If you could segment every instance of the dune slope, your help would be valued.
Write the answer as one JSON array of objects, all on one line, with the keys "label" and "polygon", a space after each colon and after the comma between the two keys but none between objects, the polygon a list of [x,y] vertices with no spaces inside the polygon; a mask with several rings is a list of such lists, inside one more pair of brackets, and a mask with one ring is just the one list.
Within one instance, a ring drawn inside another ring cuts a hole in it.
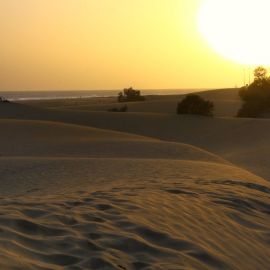
[{"label": "dune slope", "polygon": [[204,149],[220,156],[239,166],[251,171],[269,180],[270,178],[269,156],[270,152],[269,144],[270,130],[270,119],[251,119],[229,118],[209,118],[193,116],[179,116],[171,114],[143,113],[120,113],[90,112],[70,110],[55,110],[44,109],[18,104],[9,104],[7,110],[5,106],[0,106],[0,112],[1,118],[20,119],[28,119],[54,121],[94,127],[126,132],[173,142],[187,143]]},{"label": "dune slope", "polygon": [[[27,162],[50,170],[51,182],[46,183],[53,194],[46,194],[46,188],[42,192],[36,188],[29,191],[29,195],[6,197],[0,199],[0,252],[1,256],[0,267],[4,269],[257,269],[268,269],[270,256],[269,249],[270,242],[269,229],[270,224],[269,211],[270,203],[269,199],[270,187],[260,179],[241,170],[225,165],[193,161],[139,160],[79,160],[75,161],[58,159],[55,163],[50,160],[41,160],[42,164],[24,160],[24,169]],[[40,171],[32,167],[31,173],[36,170],[35,180],[40,182]],[[65,173],[59,173],[59,165]],[[62,195],[52,195],[58,191]],[[79,173],[75,174],[73,165]],[[123,167],[128,169],[122,173]]]},{"label": "dune slope", "polygon": [[[75,125],[44,121],[14,120],[0,120],[1,133],[0,184],[0,269],[121,269],[268,269],[270,261],[270,237],[269,233],[270,221],[270,184],[263,179],[232,165],[216,155],[186,144],[165,142],[152,138]],[[113,118],[106,122],[111,125],[117,125]]]}]

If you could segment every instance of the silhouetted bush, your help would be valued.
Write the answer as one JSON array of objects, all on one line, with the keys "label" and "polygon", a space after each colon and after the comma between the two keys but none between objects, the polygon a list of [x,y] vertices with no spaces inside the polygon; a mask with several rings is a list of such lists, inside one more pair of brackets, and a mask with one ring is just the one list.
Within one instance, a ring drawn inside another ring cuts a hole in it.
[{"label": "silhouetted bush", "polygon": [[121,102],[125,102],[140,101],[144,101],[145,99],[142,95],[141,97],[141,92],[139,90],[135,90],[131,87],[132,88],[125,88],[122,93],[121,91],[118,96],[118,101]]},{"label": "silhouetted bush", "polygon": [[178,103],[177,110],[177,114],[191,114],[207,116],[213,116],[214,105],[213,102],[207,101],[209,100],[204,100],[203,98],[198,95],[194,94],[189,94],[180,102]]},{"label": "silhouetted bush", "polygon": [[127,112],[128,108],[127,105],[122,106],[124,107],[116,108],[108,109],[108,112]]},{"label": "silhouetted bush", "polygon": [[0,97],[0,102],[5,103],[9,103],[10,101],[3,97]]},{"label": "silhouetted bush", "polygon": [[237,117],[259,117],[265,112],[267,112],[270,108],[270,80],[267,76],[267,70],[262,67],[257,67],[254,71],[254,81],[249,85],[240,89],[239,94],[243,102],[242,108],[238,112]]},{"label": "silhouetted bush", "polygon": [[251,101],[249,102],[245,102],[242,106],[240,110],[238,112],[237,116],[240,117],[256,118],[257,117],[263,113],[263,109],[260,103],[256,101]]}]

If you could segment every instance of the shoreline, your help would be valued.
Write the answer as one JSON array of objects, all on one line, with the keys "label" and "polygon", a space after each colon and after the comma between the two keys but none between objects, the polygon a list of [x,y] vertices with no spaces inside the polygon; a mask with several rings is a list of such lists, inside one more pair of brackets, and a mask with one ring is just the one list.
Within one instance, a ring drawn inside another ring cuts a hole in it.
[{"label": "shoreline", "polygon": [[[50,90],[46,91],[0,91],[0,95],[6,98],[11,101],[24,101],[47,100],[69,99],[100,98],[117,97],[119,92],[123,90],[62,90],[54,91]],[[145,90],[140,90],[143,96],[148,96],[179,95],[196,92],[204,91],[209,89],[148,89],[150,90],[144,89]]]}]

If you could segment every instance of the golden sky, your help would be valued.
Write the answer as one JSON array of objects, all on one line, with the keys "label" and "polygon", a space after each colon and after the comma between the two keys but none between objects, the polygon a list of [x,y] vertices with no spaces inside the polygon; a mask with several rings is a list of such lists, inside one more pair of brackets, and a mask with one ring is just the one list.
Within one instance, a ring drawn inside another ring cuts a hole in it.
[{"label": "golden sky", "polygon": [[55,90],[120,89],[130,86],[142,89],[197,88],[233,87],[236,85],[240,86],[243,81],[243,67],[216,54],[201,36],[197,26],[198,9],[202,0],[0,0],[0,90]]}]

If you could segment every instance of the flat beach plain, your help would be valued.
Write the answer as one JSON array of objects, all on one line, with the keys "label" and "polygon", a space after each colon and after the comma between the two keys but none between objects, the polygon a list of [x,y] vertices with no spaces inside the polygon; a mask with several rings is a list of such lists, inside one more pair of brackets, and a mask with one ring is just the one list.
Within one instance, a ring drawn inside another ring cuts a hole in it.
[{"label": "flat beach plain", "polygon": [[217,115],[224,117],[209,118],[194,116],[177,116],[172,112],[179,97],[160,97],[141,103],[128,104],[133,111],[126,113],[109,113],[104,110],[116,105],[112,103],[86,105],[86,101],[50,101],[25,104],[0,104],[1,147],[0,154],[0,269],[270,269],[270,193],[269,146],[270,120],[232,118],[232,114],[240,103],[232,89],[230,96],[224,90],[202,93],[218,101]]}]

